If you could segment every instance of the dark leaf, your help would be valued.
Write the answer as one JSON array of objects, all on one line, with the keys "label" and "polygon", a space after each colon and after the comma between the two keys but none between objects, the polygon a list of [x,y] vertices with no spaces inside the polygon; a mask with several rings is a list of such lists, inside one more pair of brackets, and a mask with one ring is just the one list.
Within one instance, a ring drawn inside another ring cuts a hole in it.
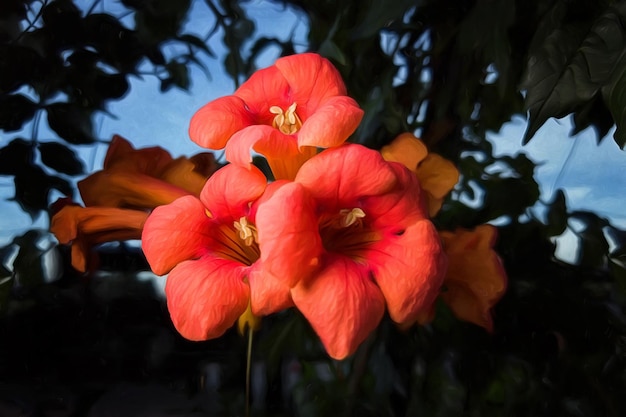
[{"label": "dark leaf", "polygon": [[32,119],[38,107],[37,103],[20,94],[16,94],[12,95],[6,95],[0,96],[0,129],[7,131],[13,131],[21,129],[24,123]]},{"label": "dark leaf", "polygon": [[17,202],[25,212],[26,212],[34,219],[38,214],[47,210],[49,205],[49,194],[52,189],[55,189],[67,196],[72,196],[73,192],[71,184],[67,181],[59,177],[50,175],[45,172],[38,166],[32,165],[23,169],[15,175],[14,179],[15,189],[15,195],[13,200]]},{"label": "dark leaf", "polygon": [[85,41],[90,45],[96,49],[101,59],[108,64],[123,72],[133,72],[145,52],[145,48],[141,43],[135,32],[123,26],[121,22],[113,16],[106,14],[92,14],[85,17],[83,24],[85,28]]},{"label": "dark leaf", "polygon": [[528,142],[542,125],[550,118],[560,118],[576,110],[576,108],[592,98],[600,88],[589,79],[585,60],[577,51],[581,45],[586,29],[579,26],[570,27],[556,28],[545,40],[541,50],[534,55],[530,57],[523,80],[521,88],[526,90],[526,108],[530,114],[528,127],[524,137],[524,143]]},{"label": "dark leaf", "polygon": [[189,88],[190,83],[187,65],[174,61],[167,63],[166,68],[169,74],[170,83],[168,84],[168,88],[174,85],[181,89],[186,90]]},{"label": "dark leaf", "polygon": [[70,0],[54,0],[43,7],[42,14],[43,20],[47,29],[52,36],[51,41],[60,49],[73,44],[79,43],[83,36],[81,21],[81,13],[77,6]]},{"label": "dark leaf", "polygon": [[15,287],[19,292],[24,293],[46,282],[46,267],[44,259],[47,250],[41,248],[41,242],[47,234],[39,230],[28,230],[25,234],[14,239],[13,243],[19,246],[18,252],[13,264],[13,269],[15,276]]},{"label": "dark leaf", "polygon": [[62,144],[53,142],[41,143],[37,146],[40,152],[42,162],[47,166],[61,173],[74,176],[84,173],[84,169],[82,161],[78,158],[73,150]]},{"label": "dark leaf", "polygon": [[608,260],[609,246],[606,238],[604,234],[604,229],[608,224],[607,220],[598,216],[591,212],[578,211],[572,213],[572,217],[583,223],[582,230],[577,233],[580,239],[577,254],[577,262],[581,265],[597,268],[606,268],[608,264]]},{"label": "dark leaf", "polygon": [[21,138],[17,138],[4,147],[0,149],[0,175],[15,175],[33,164],[34,156],[33,147],[31,143]]},{"label": "dark leaf", "polygon": [[111,74],[99,73],[95,79],[95,90],[103,100],[110,99],[120,99],[127,93],[129,86],[127,79],[123,74]]},{"label": "dark leaf", "polygon": [[548,236],[557,236],[562,234],[567,227],[567,216],[566,201],[564,192],[560,189],[556,191],[553,201],[548,205],[547,220],[547,227],[546,231]]},{"label": "dark leaf", "polygon": [[383,2],[375,0],[364,3],[360,3],[359,11],[364,14],[359,19],[359,25],[350,32],[350,36],[352,40],[357,40],[371,37],[383,28],[390,24],[393,20],[401,19],[408,9],[415,6],[415,2],[411,0],[399,0],[391,2]]},{"label": "dark leaf", "polygon": [[[608,107],[619,126],[626,122],[626,115],[624,111],[624,73],[626,69],[626,36],[622,18],[626,17],[626,4],[620,3],[616,7],[607,10],[596,19],[591,21],[592,25],[588,30],[584,24],[568,24],[555,28],[545,39],[541,49],[533,54],[529,60],[522,87],[527,90],[526,106],[530,113],[529,126],[525,135],[524,142],[530,140],[539,127],[549,118],[554,117],[558,118],[582,109],[601,89]],[[616,140],[622,147],[626,142],[626,134],[619,130],[615,135]]]},{"label": "dark leaf", "polygon": [[83,108],[71,103],[55,103],[46,107],[48,115],[48,123],[51,129],[55,131],[62,139],[74,144],[83,144],[93,142],[93,131],[91,117],[92,113],[90,110]]},{"label": "dark leaf", "polygon": [[17,45],[8,45],[0,44],[0,94],[8,93],[17,89],[22,85],[33,81],[42,68],[42,59],[33,49]]},{"label": "dark leaf", "polygon": [[177,37],[177,39],[183,42],[196,47],[200,49],[210,56],[214,58],[216,57],[215,53],[211,50],[206,42],[196,36],[189,34],[184,34]]}]

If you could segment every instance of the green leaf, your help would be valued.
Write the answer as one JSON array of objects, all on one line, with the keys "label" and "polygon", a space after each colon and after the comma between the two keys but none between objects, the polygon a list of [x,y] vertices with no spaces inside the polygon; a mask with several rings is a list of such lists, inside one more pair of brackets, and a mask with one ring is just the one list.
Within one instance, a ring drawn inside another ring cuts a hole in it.
[{"label": "green leaf", "polygon": [[20,94],[15,94],[13,95],[0,96],[0,129],[7,131],[15,131],[21,129],[24,123],[32,119],[38,107],[37,103]]},{"label": "green leaf", "polygon": [[577,53],[582,41],[585,30],[579,26],[567,26],[562,28],[556,28],[546,39],[540,51],[530,57],[522,83],[521,88],[526,91],[526,99],[525,106],[529,113],[529,124],[524,136],[524,143],[528,142],[536,132],[551,117],[562,118],[587,101],[591,99],[600,88],[589,80],[586,64],[583,57]]},{"label": "green leaf", "polygon": [[48,123],[51,129],[55,131],[60,137],[68,142],[75,144],[84,144],[94,142],[93,134],[93,130],[91,118],[91,110],[83,108],[71,103],[54,103],[46,107],[48,118]]},{"label": "green leaf", "polygon": [[[589,19],[592,24],[587,28],[585,23],[564,24],[556,27],[545,39],[540,49],[531,54],[521,88],[527,90],[526,107],[530,111],[529,125],[524,138],[525,143],[529,141],[539,128],[551,117],[563,117],[568,114],[588,110],[588,104],[600,90],[618,127],[615,137],[616,142],[623,147],[626,143],[626,135],[620,127],[626,123],[624,88],[625,84],[624,72],[626,71],[626,33],[622,23],[626,15],[626,6],[623,2],[612,8],[608,8],[595,19]],[[585,121],[583,116],[583,124],[594,123]]]},{"label": "green leaf", "polygon": [[58,172],[73,176],[82,174],[84,171],[83,162],[78,158],[73,150],[62,144],[53,142],[43,143],[38,145],[42,161],[44,164]]}]

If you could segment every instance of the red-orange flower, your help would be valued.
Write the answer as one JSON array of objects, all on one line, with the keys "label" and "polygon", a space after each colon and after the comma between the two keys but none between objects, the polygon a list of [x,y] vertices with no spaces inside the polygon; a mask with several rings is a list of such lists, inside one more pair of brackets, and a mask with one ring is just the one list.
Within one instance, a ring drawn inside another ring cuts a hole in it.
[{"label": "red-orange flower", "polygon": [[[431,306],[439,292],[446,264],[437,232],[428,217],[417,178],[400,164],[385,162],[378,153],[359,145],[346,145],[319,153],[302,166],[294,182],[278,182],[269,187],[269,195],[259,206],[257,214],[258,237],[263,261],[260,274],[250,276],[252,310],[266,314],[275,311],[272,300],[278,294],[289,290],[295,305],[307,319],[320,337],[330,356],[339,359],[351,354],[381,320],[386,305],[392,319],[399,323],[414,322],[421,311]],[[256,290],[260,286],[267,286],[277,292]]]},{"label": "red-orange flower", "polygon": [[66,200],[57,202],[56,206],[62,206],[52,218],[50,229],[57,238],[61,244],[72,244],[71,251],[71,261],[74,268],[81,272],[93,269],[95,260],[91,253],[91,247],[101,243],[113,241],[140,239],[144,222],[148,216],[148,212],[107,207],[82,207]]},{"label": "red-orange flower", "polygon": [[507,276],[499,257],[493,249],[497,236],[497,229],[490,225],[481,225],[472,230],[457,229],[453,232],[444,231],[440,232],[449,263],[447,275],[444,281],[445,291],[440,295],[458,318],[483,327],[489,331],[493,329],[491,310],[504,294],[507,286]]},{"label": "red-orange flower", "polygon": [[[153,271],[160,275],[169,273],[165,289],[168,307],[174,325],[183,336],[191,340],[204,340],[219,337],[245,312],[249,304],[250,292],[247,282],[249,274],[259,266],[259,248],[255,223],[257,200],[264,192],[267,182],[263,174],[254,167],[248,169],[231,164],[219,170],[208,180],[199,197],[184,196],[167,205],[156,207],[146,222],[142,237],[142,248]],[[288,294],[283,294],[283,299],[277,302],[282,309],[291,305]]]},{"label": "red-orange flower", "polygon": [[424,143],[412,134],[407,132],[396,137],[390,144],[385,146],[381,149],[381,153],[386,160],[391,161],[400,162],[415,173],[419,179],[423,190],[428,194],[427,198],[430,216],[433,217],[441,209],[443,201],[459,180],[459,173],[455,166],[449,161],[439,155],[433,153],[429,153]]},{"label": "red-orange flower", "polygon": [[229,161],[242,165],[250,165],[252,149],[266,157],[276,179],[293,179],[298,169],[306,160],[315,155],[317,147],[326,148],[341,145],[355,131],[362,118],[363,112],[354,100],[346,95],[346,89],[339,73],[327,59],[311,52],[279,58],[274,65],[256,72],[231,95],[219,98],[205,105],[192,117],[189,133],[192,140],[202,146],[212,149],[226,148],[226,157]]},{"label": "red-orange flower", "polygon": [[169,203],[182,196],[190,194],[198,195],[208,177],[219,167],[211,153],[202,153],[190,158],[182,157],[175,159],[165,150],[159,147],[146,148],[135,150],[130,143],[119,135],[115,135],[108,149],[102,170],[91,175],[78,183],[81,196],[87,206],[125,207],[143,209],[151,209],[159,205]]}]

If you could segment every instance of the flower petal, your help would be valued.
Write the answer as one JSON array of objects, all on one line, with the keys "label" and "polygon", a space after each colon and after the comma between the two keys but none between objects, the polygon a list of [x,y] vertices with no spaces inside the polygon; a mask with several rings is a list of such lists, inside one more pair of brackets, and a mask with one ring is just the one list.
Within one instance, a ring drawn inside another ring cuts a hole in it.
[{"label": "flower petal", "polygon": [[165,288],[168,308],[173,322],[179,333],[187,339],[197,341],[217,338],[224,334],[247,309],[249,297],[249,287],[242,281],[246,268],[233,261],[209,257],[204,257],[197,260],[182,262],[173,269],[168,276]]},{"label": "flower petal", "polygon": [[507,285],[507,278],[506,273],[498,256],[492,248],[497,236],[497,229],[490,225],[481,225],[472,230],[459,229],[454,232],[440,232],[449,261],[449,267],[444,283],[447,289],[442,295],[443,300],[447,303],[458,318],[468,321],[483,327],[489,331],[493,328],[491,309],[505,293]]},{"label": "flower petal", "polygon": [[267,180],[261,171],[254,166],[246,168],[234,164],[230,164],[220,169],[213,175],[208,180],[200,195],[200,199],[211,214],[212,218],[219,218],[229,220],[233,219],[238,220],[243,216],[247,216],[250,207],[250,203],[259,198],[263,193],[267,184]]},{"label": "flower petal", "polygon": [[158,147],[143,148],[137,150],[133,148],[129,141],[119,135],[114,135],[106,154],[103,166],[105,171],[115,169],[117,170],[137,172],[156,177],[163,168],[172,161],[172,157],[165,149]]},{"label": "flower petal", "polygon": [[206,214],[206,209],[200,201],[195,196],[185,196],[167,205],[156,207],[145,223],[142,238],[142,248],[151,267],[155,274],[161,275],[166,273],[179,263],[186,260],[198,258],[204,254],[212,241],[210,220]]},{"label": "flower petal", "polygon": [[[274,275],[267,271],[255,267],[248,276],[248,281],[250,288],[250,299],[252,313],[257,316],[266,316],[283,310],[293,306],[293,302],[291,297],[290,288],[282,277]],[[263,263],[258,263],[261,267]]]},{"label": "flower petal", "polygon": [[310,323],[320,338],[330,356],[336,359],[342,359],[353,353],[357,348],[378,325],[384,314],[385,303],[381,292],[371,280],[366,270],[346,257],[334,257],[327,260],[326,267],[313,279],[301,282],[292,289],[292,296],[295,304]]},{"label": "flower petal", "polygon": [[[180,188],[198,197],[207,180],[218,168],[213,158],[213,168],[212,170],[207,166],[202,167],[203,173],[198,172],[196,164],[190,159],[184,157],[180,157],[171,162],[158,177],[164,181]],[[212,154],[207,154],[211,156]]]},{"label": "flower petal", "polygon": [[374,278],[385,298],[390,316],[394,321],[400,324],[411,324],[417,320],[419,314],[430,307],[440,292],[446,268],[446,260],[435,228],[429,220],[423,220],[407,227],[401,235],[389,237],[373,244],[368,259],[374,273]]},{"label": "flower petal", "polygon": [[290,93],[292,97],[291,102],[298,103],[300,114],[303,120],[308,118],[330,97],[339,95],[346,96],[346,88],[340,74],[330,61],[314,53],[304,53],[279,58],[274,65],[280,72],[291,88]]},{"label": "flower petal", "polygon": [[142,209],[151,209],[157,206],[167,204],[184,195],[189,195],[188,191],[152,176],[145,175],[130,171],[115,170],[113,171],[99,171],[78,182],[78,186],[82,199],[87,206],[126,207]]},{"label": "flower petal", "polygon": [[204,106],[194,114],[191,120],[189,130],[189,136],[194,142],[203,147],[216,150],[223,148],[234,133],[246,127],[256,123],[254,114],[249,111],[245,102],[237,96],[232,95],[219,98],[210,102]]},{"label": "flower petal", "polygon": [[328,149],[318,154],[305,163],[300,169],[296,177],[295,181],[304,185],[318,202],[330,209],[339,208],[353,208],[347,206],[356,204],[363,198],[388,192],[396,186],[396,176],[393,169],[382,158],[379,153],[360,145],[352,144],[347,144],[339,147]]},{"label": "flower petal", "polygon": [[[76,205],[67,205],[55,214],[51,220],[50,230],[56,236],[60,243],[65,244],[69,243],[79,235],[100,234],[107,233],[109,234],[122,231],[127,231],[128,239],[139,238],[148,213],[140,211],[105,207],[83,207]],[[100,243],[107,240],[100,240]]]},{"label": "flower petal", "polygon": [[226,147],[225,155],[227,160],[235,164],[245,167],[249,166],[252,162],[252,157],[251,153],[253,149],[259,153],[269,158],[291,158],[298,155],[299,153],[295,137],[281,133],[280,131],[270,126],[262,125],[258,125],[245,128],[233,135]]},{"label": "flower petal", "polygon": [[428,151],[424,143],[411,133],[406,132],[397,136],[390,144],[382,147],[380,152],[385,160],[397,162],[401,163],[409,169],[415,171],[419,163],[427,157]]},{"label": "flower petal", "polygon": [[362,119],[364,112],[352,98],[345,96],[336,96],[328,99],[309,116],[305,121],[302,127],[297,134],[299,147],[306,146],[312,146],[324,148],[328,148],[338,146],[344,143],[348,138],[355,131]]},{"label": "flower petal", "polygon": [[[307,190],[298,183],[290,182],[272,183],[267,192],[270,197],[259,202],[256,217],[259,245],[261,253],[261,270],[275,277],[279,277],[283,285],[289,288],[295,285],[299,280],[307,278],[311,273],[319,267],[319,258],[323,250],[321,239],[318,228],[318,219],[315,211],[316,207]],[[253,290],[252,298],[258,309],[261,304]]]},{"label": "flower petal", "polygon": [[431,217],[435,216],[441,208],[446,195],[454,188],[459,179],[459,172],[452,162],[436,154],[430,153],[419,165],[416,173],[419,179],[423,189],[428,194],[428,210]]},{"label": "flower petal", "polygon": [[293,102],[291,87],[288,82],[275,66],[270,67],[258,70],[237,89],[234,95],[242,99],[246,104],[252,114],[256,115],[257,119],[255,124],[262,124],[271,125],[275,115],[268,110],[273,106],[279,106],[284,110],[290,106]]},{"label": "flower petal", "polygon": [[389,162],[390,166],[396,174],[397,183],[395,189],[383,196],[374,196],[363,199],[363,207],[370,219],[371,225],[374,229],[397,231],[416,221],[428,218],[425,202],[424,193],[416,176],[401,164],[393,162]]}]

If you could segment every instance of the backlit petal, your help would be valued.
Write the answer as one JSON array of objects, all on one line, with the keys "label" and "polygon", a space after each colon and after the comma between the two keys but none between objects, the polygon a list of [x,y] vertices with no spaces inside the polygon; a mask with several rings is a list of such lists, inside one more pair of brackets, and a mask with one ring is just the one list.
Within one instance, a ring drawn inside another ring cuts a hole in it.
[{"label": "backlit petal", "polygon": [[460,319],[474,323],[491,331],[493,326],[491,314],[491,310],[504,294],[507,286],[507,276],[500,260],[493,248],[497,234],[497,229],[490,225],[481,225],[472,230],[459,229],[453,232],[440,232],[449,261],[449,267],[445,280],[446,292],[442,293],[443,299]]},{"label": "backlit petal", "polygon": [[[207,180],[218,168],[218,166],[212,154],[205,153],[206,157],[202,158],[191,159],[183,157],[179,157],[166,166],[164,170],[158,177],[166,182],[178,187],[198,197]],[[198,166],[195,161],[204,165]]]},{"label": "backlit petal", "polygon": [[312,146],[324,148],[328,148],[338,146],[344,143],[347,139],[357,128],[363,116],[364,112],[352,98],[345,96],[336,96],[328,99],[308,117],[298,133],[298,144],[300,147],[305,146]]},{"label": "backlit petal", "polygon": [[454,187],[459,179],[459,172],[452,162],[436,154],[430,153],[419,165],[416,172],[423,190],[428,193],[428,205],[430,217],[434,217],[440,209],[446,196]]},{"label": "backlit petal", "polygon": [[418,164],[424,160],[428,156],[428,151],[424,143],[412,134],[407,132],[399,135],[389,144],[383,147],[380,151],[385,160],[397,162],[401,163],[409,169],[415,171]]},{"label": "backlit petal", "polygon": [[185,260],[198,258],[205,253],[207,248],[212,240],[210,226],[210,220],[206,214],[206,210],[202,203],[195,196],[185,196],[167,205],[157,207],[148,218],[144,226],[142,237],[142,248],[153,271],[158,275],[164,274],[171,270],[175,265]]},{"label": "backlit petal", "polygon": [[157,178],[150,176],[130,171],[116,170],[112,171],[99,171],[78,182],[78,187],[82,198],[87,206],[127,207],[145,209],[151,209],[157,206],[169,203],[180,197],[190,193],[179,187]]},{"label": "backlit petal", "polygon": [[336,359],[342,359],[353,353],[357,348],[378,325],[384,313],[385,302],[380,291],[370,278],[367,270],[345,257],[334,257],[328,260],[326,267],[313,279],[307,282],[303,281],[292,289],[292,296],[295,304],[316,331],[330,356]]},{"label": "backlit petal", "polygon": [[254,115],[248,109],[245,102],[237,96],[232,95],[219,98],[210,102],[204,106],[194,114],[191,120],[189,130],[189,136],[194,142],[203,147],[216,150],[223,148],[234,133],[246,127],[256,123]]},{"label": "backlit petal", "polygon": [[112,169],[137,172],[152,176],[158,176],[158,173],[168,164],[172,161],[172,157],[165,149],[158,147],[152,147],[135,150],[129,141],[119,135],[114,135],[112,140],[107,150],[103,166],[105,170],[112,170]]},{"label": "backlit petal", "polygon": [[246,268],[233,261],[215,258],[205,257],[201,259],[183,262],[176,266],[168,276],[165,290],[166,294],[168,309],[173,322],[179,333],[187,339],[197,341],[220,337],[245,311],[248,305],[249,292],[248,286],[242,281]]},{"label": "backlit petal", "polygon": [[430,221],[423,220],[406,227],[401,235],[389,237],[373,244],[368,259],[374,273],[375,280],[384,295],[389,313],[392,319],[399,324],[409,324],[416,321],[419,314],[430,307],[438,295],[441,287],[446,270],[446,259],[436,230]]}]

